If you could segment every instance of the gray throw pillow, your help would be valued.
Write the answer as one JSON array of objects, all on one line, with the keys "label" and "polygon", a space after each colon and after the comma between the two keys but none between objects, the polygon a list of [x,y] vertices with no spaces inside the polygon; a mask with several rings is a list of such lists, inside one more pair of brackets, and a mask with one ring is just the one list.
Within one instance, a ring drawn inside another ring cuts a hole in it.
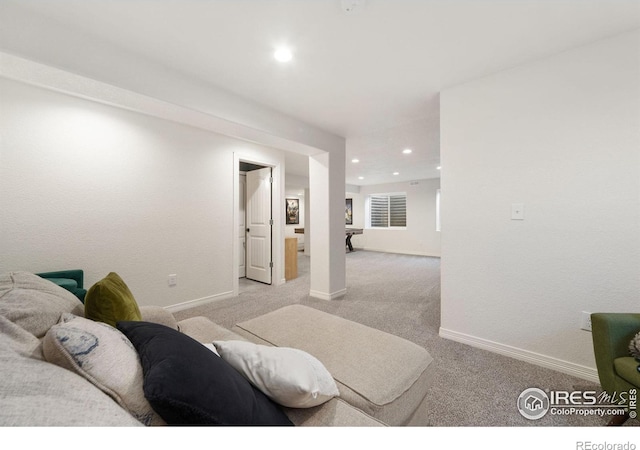
[{"label": "gray throw pillow", "polygon": [[145,425],[165,425],[164,421],[153,409],[144,396],[143,385],[143,370],[137,352],[129,340],[119,331],[109,325],[69,314],[63,314],[60,323],[52,327],[45,336],[43,342],[43,352],[47,361],[74,372],[82,376],[108,395]]}]

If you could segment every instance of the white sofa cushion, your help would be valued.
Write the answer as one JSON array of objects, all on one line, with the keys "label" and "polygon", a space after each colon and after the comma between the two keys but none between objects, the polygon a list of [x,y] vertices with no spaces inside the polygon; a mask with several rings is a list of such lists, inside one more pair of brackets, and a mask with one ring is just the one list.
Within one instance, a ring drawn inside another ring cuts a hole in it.
[{"label": "white sofa cushion", "polygon": [[10,337],[0,333],[0,366],[3,370],[0,379],[0,427],[16,427],[37,426],[41,427],[60,426],[142,426],[139,422],[110,398],[86,380],[70,371],[44,361],[29,357],[16,351]]},{"label": "white sofa cushion", "polygon": [[221,357],[237,370],[255,386],[275,402],[287,407],[296,408],[308,408],[319,405],[339,395],[338,389],[333,378],[321,362],[308,353],[294,348],[280,347],[271,347],[238,340],[231,341],[214,341],[214,345]]},{"label": "white sofa cushion", "polygon": [[433,358],[425,349],[407,340],[319,310],[302,305],[290,305],[238,324],[232,330],[258,344],[298,348],[311,354],[323,363],[333,376],[340,392],[340,398],[390,426],[413,424],[425,424],[422,415],[426,407],[425,398],[434,373]]}]

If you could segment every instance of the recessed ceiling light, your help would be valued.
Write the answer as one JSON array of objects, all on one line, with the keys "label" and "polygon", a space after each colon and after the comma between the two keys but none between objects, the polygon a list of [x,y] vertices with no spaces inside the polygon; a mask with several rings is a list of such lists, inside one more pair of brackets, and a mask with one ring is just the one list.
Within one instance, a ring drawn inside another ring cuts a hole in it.
[{"label": "recessed ceiling light", "polygon": [[408,154],[412,153],[412,150],[408,148],[405,149],[401,152],[404,154]]},{"label": "recessed ceiling light", "polygon": [[437,166],[437,170],[441,170],[441,166]]},{"label": "recessed ceiling light", "polygon": [[399,175],[399,172],[394,172],[393,175]]},{"label": "recessed ceiling light", "polygon": [[360,159],[355,158],[350,162],[355,163],[361,162],[358,160]]},{"label": "recessed ceiling light", "polygon": [[359,180],[363,180],[365,178],[363,176],[359,176],[358,178]]},{"label": "recessed ceiling light", "polygon": [[293,55],[290,49],[286,47],[279,47],[274,53],[274,57],[277,61],[284,62],[288,62],[292,60]]}]

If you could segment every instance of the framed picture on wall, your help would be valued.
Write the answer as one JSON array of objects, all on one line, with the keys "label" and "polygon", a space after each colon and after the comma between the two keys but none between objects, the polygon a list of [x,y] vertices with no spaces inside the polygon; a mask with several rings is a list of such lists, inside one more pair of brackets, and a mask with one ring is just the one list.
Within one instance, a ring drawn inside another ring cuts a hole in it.
[{"label": "framed picture on wall", "polygon": [[348,198],[350,199],[346,199],[346,207],[345,212],[346,224],[348,225],[352,225],[353,223],[352,199]]},{"label": "framed picture on wall", "polygon": [[299,224],[299,199],[286,199],[286,225],[293,224]]}]

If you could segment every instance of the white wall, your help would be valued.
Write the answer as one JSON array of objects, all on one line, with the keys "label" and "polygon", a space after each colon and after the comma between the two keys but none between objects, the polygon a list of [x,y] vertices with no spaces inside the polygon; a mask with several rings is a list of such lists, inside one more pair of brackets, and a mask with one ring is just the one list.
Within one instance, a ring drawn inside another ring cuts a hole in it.
[{"label": "white wall", "polygon": [[[440,179],[417,180],[419,181],[366,186],[362,186],[359,193],[346,193],[346,198],[353,198],[354,228],[365,228],[363,235],[356,235],[351,239],[354,247],[374,251],[432,256],[440,256],[440,233],[436,231],[436,192],[440,187]],[[376,229],[366,228],[366,211],[365,204],[370,194],[405,192],[407,196],[407,224],[406,229],[399,230],[391,229]]]},{"label": "white wall", "polygon": [[[307,223],[311,225],[304,241],[310,246],[310,296],[321,299],[330,300],[342,297],[346,292],[346,261],[344,247],[345,228],[344,207],[345,177],[344,153],[336,152],[315,155],[309,158],[309,186],[307,199],[309,203]],[[318,266],[330,269],[323,273],[313,269]]]},{"label": "white wall", "polygon": [[[458,86],[441,93],[442,229],[442,308],[441,335],[591,379],[597,379],[590,332],[580,330],[580,311],[640,311],[640,31],[636,31]],[[524,221],[510,220],[512,203],[525,204]]]},{"label": "white wall", "polygon": [[[75,268],[84,268],[88,287],[111,271],[117,271],[125,280],[140,303],[164,306],[229,294],[233,288],[233,215],[235,208],[233,174],[234,155],[239,153],[257,160],[284,163],[283,152],[199,129],[0,78],[0,134],[2,138],[0,149],[0,271],[25,270],[34,272]],[[168,288],[167,274],[178,274],[178,286]]]},{"label": "white wall", "polygon": [[[345,251],[337,237],[339,228],[343,226],[343,209],[345,140],[252,102],[196,83],[192,84],[189,79],[170,78],[156,90],[143,89],[143,93],[132,91],[129,79],[114,78],[111,84],[102,83],[100,73],[93,79],[0,51],[0,77],[14,80],[125,109],[238,139],[244,142],[254,142],[264,146],[319,158],[323,163],[312,167],[310,158],[309,182],[316,184],[315,202],[323,204],[314,218],[310,218],[307,223],[316,222],[319,233],[312,244],[321,251],[310,255],[313,261],[310,294],[322,298],[336,298],[345,292]],[[284,184],[278,185],[281,177],[277,176],[273,187],[277,194],[274,204],[274,226],[278,234],[274,244],[275,281],[284,284],[284,263],[279,263],[275,258],[284,259],[284,227],[279,224],[284,196]],[[233,196],[237,199],[239,182],[237,169],[239,159],[274,166],[280,163],[271,158],[263,158],[241,150],[234,154],[233,164],[236,169]],[[105,60],[114,57],[111,66],[134,64],[131,60],[120,60],[107,50]],[[149,80],[155,79],[152,67],[141,67],[137,75],[143,79],[142,73],[149,73]],[[233,258],[239,259],[239,241],[234,239]],[[215,105],[214,109],[193,103],[196,98],[210,106]],[[236,276],[232,293],[238,294],[238,281]],[[283,164],[275,168],[274,173],[285,168]],[[83,60],[77,55],[71,55],[74,61]],[[219,108],[231,101],[233,106]],[[238,225],[239,220],[235,214],[234,225]],[[59,50],[63,52],[69,49],[63,46]],[[155,83],[148,83],[145,87],[151,87]]]}]

